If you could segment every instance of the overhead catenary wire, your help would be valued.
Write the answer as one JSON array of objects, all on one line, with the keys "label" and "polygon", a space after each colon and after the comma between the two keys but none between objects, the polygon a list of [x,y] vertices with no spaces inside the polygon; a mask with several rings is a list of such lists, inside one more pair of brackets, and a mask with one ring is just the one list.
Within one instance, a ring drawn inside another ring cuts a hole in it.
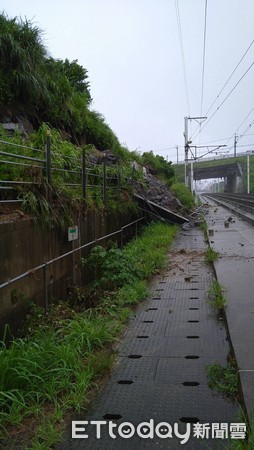
[{"label": "overhead catenary wire", "polygon": [[[220,96],[226,87],[236,71],[247,54],[251,48],[254,42],[254,40],[252,40],[252,41],[237,64],[226,81],[221,89],[215,98],[211,105],[207,111],[205,115],[208,116],[209,113],[213,107],[216,102],[218,102],[218,100]],[[193,135],[194,135],[199,127],[199,125],[194,131],[191,137],[190,138],[191,140],[194,139]],[[211,117],[215,116],[214,115],[222,105],[222,103],[216,110],[214,113]],[[199,130],[199,132],[195,137],[201,132],[204,127],[201,127],[203,128]],[[251,66],[247,71],[251,68],[253,64]],[[229,94],[229,96],[232,91],[232,89]],[[206,122],[205,126],[208,122]],[[245,75],[244,73],[243,78]],[[212,118],[208,119],[211,120],[211,119]],[[240,78],[240,80],[239,83],[241,80]],[[228,98],[227,96],[226,99]]]},{"label": "overhead catenary wire", "polygon": [[241,127],[251,114],[254,110],[254,108],[253,106],[245,118],[241,123],[237,129],[235,133],[237,133]]},{"label": "overhead catenary wire", "polygon": [[247,127],[243,133],[240,134],[242,135],[240,135],[238,140],[240,140],[245,134],[246,136],[247,131],[254,125],[254,119]]},{"label": "overhead catenary wire", "polygon": [[200,114],[200,118],[202,115],[203,106],[204,88],[205,68],[205,64],[206,46],[206,38],[207,20],[207,0],[205,0],[205,10],[204,25],[204,29],[203,48],[203,56],[202,73],[201,92]]},{"label": "overhead catenary wire", "polygon": [[196,135],[192,136],[192,140],[194,140],[200,133],[208,124],[214,116],[223,105],[233,92],[243,79],[254,65],[254,62],[252,62],[252,63],[244,73],[228,94],[220,104],[215,111],[210,117],[209,119],[203,126]]},{"label": "overhead catenary wire", "polygon": [[179,40],[182,64],[184,81],[186,98],[188,113],[190,116],[190,106],[188,89],[187,78],[186,68],[184,50],[182,32],[180,14],[179,5],[178,0],[175,0],[175,6],[177,23]]},{"label": "overhead catenary wire", "polygon": [[[227,146],[229,142],[229,141],[234,138],[234,135],[235,137],[244,123],[248,118],[254,110],[254,107],[251,108],[251,109],[244,119],[238,127],[234,134],[229,138],[228,139]],[[242,133],[238,140],[244,136],[242,135],[246,135],[246,133],[248,130],[250,125],[249,125],[246,130]]]},{"label": "overhead catenary wire", "polygon": [[254,42],[254,40],[253,40],[244,53],[240,60],[235,67],[227,80],[218,94],[210,107],[207,112],[206,115],[208,115],[208,114],[214,105],[217,101],[219,97],[226,87],[236,71],[239,66],[248,52],[252,46]]}]

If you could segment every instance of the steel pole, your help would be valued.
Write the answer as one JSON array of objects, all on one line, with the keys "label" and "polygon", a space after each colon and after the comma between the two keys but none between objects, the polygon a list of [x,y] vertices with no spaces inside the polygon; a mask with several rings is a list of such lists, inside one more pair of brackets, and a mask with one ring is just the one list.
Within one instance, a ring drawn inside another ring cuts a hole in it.
[{"label": "steel pole", "polygon": [[188,117],[185,117],[184,120],[184,130],[185,146],[184,144],[185,150],[185,186],[188,187]]},{"label": "steel pole", "polygon": [[250,192],[250,157],[251,156],[247,155],[247,194],[251,193]]}]

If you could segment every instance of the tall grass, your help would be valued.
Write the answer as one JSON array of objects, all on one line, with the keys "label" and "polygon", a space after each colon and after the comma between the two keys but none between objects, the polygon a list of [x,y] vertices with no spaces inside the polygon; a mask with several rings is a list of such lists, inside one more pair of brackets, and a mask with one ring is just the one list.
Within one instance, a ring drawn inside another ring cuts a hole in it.
[{"label": "tall grass", "polygon": [[[29,447],[26,443],[22,448],[31,449],[50,449],[58,440],[67,413],[73,410],[80,411],[87,403],[91,387],[93,387],[98,375],[102,375],[111,365],[113,352],[108,350],[109,345],[116,340],[131,311],[130,306],[142,300],[148,295],[147,280],[165,265],[168,248],[178,228],[159,223],[147,226],[141,235],[132,241],[122,249],[110,254],[107,270],[109,275],[112,263],[115,271],[105,284],[103,264],[101,268],[101,277],[94,280],[95,287],[100,292],[101,300],[96,308],[78,312],[66,304],[54,307],[48,315],[44,315],[39,311],[33,315],[33,327],[28,326],[26,337],[15,339],[8,347],[2,342],[0,350],[0,435],[6,448],[20,448],[20,433],[17,443],[13,435],[13,430],[18,426],[30,441]],[[121,270],[117,271],[117,262],[111,259],[113,254],[122,260]],[[33,427],[37,433],[31,432]]]}]

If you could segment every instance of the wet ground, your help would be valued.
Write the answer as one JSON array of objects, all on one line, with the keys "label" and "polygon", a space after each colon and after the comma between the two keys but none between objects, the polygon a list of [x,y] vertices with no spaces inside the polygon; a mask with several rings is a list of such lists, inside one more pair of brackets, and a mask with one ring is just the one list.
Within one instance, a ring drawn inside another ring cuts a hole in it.
[{"label": "wet ground", "polygon": [[239,373],[246,407],[249,418],[253,421],[254,405],[254,353],[253,349],[254,337],[254,227],[233,213],[221,206],[217,206],[216,203],[209,199],[210,207],[207,208],[206,222],[214,235],[209,237],[211,247],[219,252],[219,258],[215,263],[215,268],[219,282],[225,287],[228,304],[226,308],[226,314],[231,340],[239,369]]},{"label": "wet ground", "polygon": [[[115,367],[107,384],[99,394],[88,416],[73,418],[82,421],[102,421],[101,426],[94,424],[76,424],[76,438],[71,438],[71,425],[59,449],[63,450],[96,449],[172,449],[185,448],[194,450],[227,448],[227,433],[231,424],[238,421],[239,406],[212,392],[208,386],[205,372],[207,366],[218,363],[225,367],[230,350],[226,327],[223,321],[219,321],[208,302],[207,293],[214,279],[213,269],[204,263],[204,255],[206,248],[203,233],[196,227],[179,234],[178,238],[168,257],[167,270],[153,281],[149,299],[141,304],[130,321],[118,350],[118,356]],[[198,430],[197,421],[203,430],[203,437],[193,437],[194,429]],[[101,438],[97,439],[97,434],[100,428]],[[109,430],[109,425],[112,421],[113,427]],[[141,422],[147,423],[140,427]]]}]

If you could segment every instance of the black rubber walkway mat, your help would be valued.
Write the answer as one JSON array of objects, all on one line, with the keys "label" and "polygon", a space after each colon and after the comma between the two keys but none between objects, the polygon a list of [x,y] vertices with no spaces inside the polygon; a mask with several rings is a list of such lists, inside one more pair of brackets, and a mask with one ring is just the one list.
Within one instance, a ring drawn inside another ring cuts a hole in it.
[{"label": "black rubber walkway mat", "polygon": [[[101,428],[101,438],[97,439],[94,425],[89,424],[85,426],[89,438],[71,439],[70,427],[65,441],[57,448],[61,450],[98,449],[104,450],[111,449],[172,449],[185,448],[191,450],[225,448],[225,439],[199,439],[192,437],[183,445],[173,431],[171,437],[154,434],[153,439],[138,436],[136,430],[141,422],[154,420],[154,425],[167,431],[177,423],[183,434],[188,422],[192,428],[196,422],[204,424],[237,422],[238,406],[212,392],[207,385],[206,367],[216,363],[226,365],[229,352],[229,343],[224,323],[220,322],[209,304],[207,294],[213,280],[213,270],[204,264],[205,245],[202,233],[196,228],[180,234],[169,257],[167,270],[160,276],[156,277],[151,287],[149,299],[137,308],[119,344],[118,355],[113,372],[104,390],[100,392],[89,414],[75,420],[106,421]],[[127,421],[136,429],[132,437],[123,436]],[[115,426],[116,438],[110,437],[107,426],[111,420]]]}]

